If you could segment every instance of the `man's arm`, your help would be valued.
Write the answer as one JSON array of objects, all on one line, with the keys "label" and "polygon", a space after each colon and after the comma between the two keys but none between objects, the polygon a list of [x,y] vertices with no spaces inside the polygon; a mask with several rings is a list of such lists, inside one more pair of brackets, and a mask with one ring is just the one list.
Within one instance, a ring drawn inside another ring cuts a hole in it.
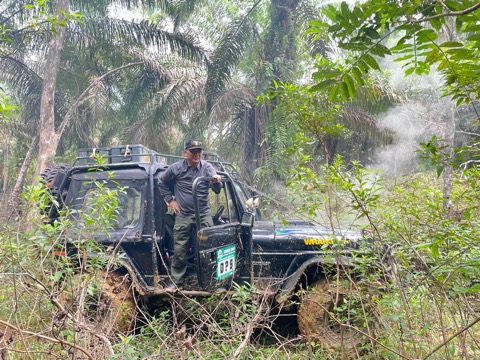
[{"label": "man's arm", "polygon": [[174,179],[174,175],[173,168],[169,167],[166,171],[161,174],[158,181],[159,191],[164,200],[168,203],[169,203],[174,199],[174,195],[172,191],[170,189],[169,185],[173,185]]},{"label": "man's arm", "polygon": [[220,181],[221,183],[221,176],[217,174],[215,169],[210,163],[206,162],[206,176],[215,178],[215,182],[219,183]]}]

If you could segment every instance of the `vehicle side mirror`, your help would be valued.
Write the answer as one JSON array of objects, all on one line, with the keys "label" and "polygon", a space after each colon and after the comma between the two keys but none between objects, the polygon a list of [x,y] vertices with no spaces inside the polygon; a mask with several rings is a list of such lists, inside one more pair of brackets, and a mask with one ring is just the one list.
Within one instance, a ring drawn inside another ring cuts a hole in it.
[{"label": "vehicle side mirror", "polygon": [[241,219],[241,226],[249,227],[253,227],[255,216],[255,214],[253,213],[248,212],[244,212]]}]

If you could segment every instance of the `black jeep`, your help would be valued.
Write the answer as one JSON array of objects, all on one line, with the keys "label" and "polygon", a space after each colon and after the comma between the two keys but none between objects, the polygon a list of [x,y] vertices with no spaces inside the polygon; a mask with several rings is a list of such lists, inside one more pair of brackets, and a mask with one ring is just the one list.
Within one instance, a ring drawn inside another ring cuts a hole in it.
[{"label": "black jeep", "polygon": [[[184,296],[208,296],[219,290],[230,292],[233,284],[250,283],[280,307],[292,299],[300,301],[298,316],[299,329],[304,334],[327,346],[355,347],[360,343],[365,332],[364,324],[348,322],[344,327],[342,320],[330,319],[356,286],[351,281],[353,276],[342,276],[343,270],[354,266],[357,258],[368,252],[369,240],[362,232],[334,229],[299,220],[287,220],[280,223],[262,220],[257,204],[249,189],[236,177],[233,165],[221,161],[215,154],[209,153],[204,157],[212,163],[222,178],[222,190],[210,194],[214,226],[192,233],[190,262],[185,287],[178,291]],[[83,210],[98,181],[110,188],[123,188],[118,197],[117,216],[111,229],[97,234],[95,239],[100,245],[120,247],[124,255],[121,268],[112,273],[112,283],[128,274],[136,294],[146,302],[171,295],[166,286],[169,282],[169,266],[173,251],[172,229],[175,220],[159,193],[157,184],[159,176],[171,162],[178,161],[178,157],[159,154],[140,145],[128,145],[109,148],[80,150],[78,159],[73,166],[56,165],[47,169],[42,176],[52,194],[57,197],[60,207],[76,210]],[[49,216],[53,221],[58,215],[58,208],[52,205]],[[212,178],[197,178],[193,185],[194,197],[199,183]],[[96,163],[93,154],[102,154],[103,164]],[[74,247],[69,247],[69,254],[74,253]]]}]

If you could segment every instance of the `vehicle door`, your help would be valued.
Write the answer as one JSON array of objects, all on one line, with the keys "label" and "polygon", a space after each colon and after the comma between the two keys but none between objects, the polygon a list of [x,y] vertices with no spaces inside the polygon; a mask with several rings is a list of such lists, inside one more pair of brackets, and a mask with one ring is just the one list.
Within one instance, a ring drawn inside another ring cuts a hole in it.
[{"label": "vehicle door", "polygon": [[[218,194],[210,192],[210,201],[214,224],[212,227],[200,229],[197,233],[195,241],[197,273],[199,285],[203,288],[210,291],[223,287],[228,289],[234,281],[238,282],[240,278],[248,277],[249,268],[251,228],[240,221],[241,216],[237,198],[235,194],[232,181],[228,178],[223,178],[221,189]],[[197,178],[194,183],[194,198],[196,202],[196,191],[201,181],[211,181],[213,178]],[[198,205],[195,203],[196,211],[197,229],[199,228]]]}]

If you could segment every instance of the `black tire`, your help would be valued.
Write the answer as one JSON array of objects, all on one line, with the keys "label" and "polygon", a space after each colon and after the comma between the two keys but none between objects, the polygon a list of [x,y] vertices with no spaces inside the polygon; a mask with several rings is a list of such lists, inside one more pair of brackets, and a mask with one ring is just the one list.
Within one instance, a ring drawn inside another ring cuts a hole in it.
[{"label": "black tire", "polygon": [[[134,293],[128,275],[115,272],[100,271],[94,276],[91,274],[78,274],[73,276],[71,282],[65,284],[65,290],[59,297],[60,302],[71,315],[82,323],[88,324],[97,333],[110,337],[120,334],[126,334],[130,332],[135,328],[137,315],[138,311]],[[96,284],[92,290],[91,285]]]},{"label": "black tire", "polygon": [[350,280],[340,278],[338,282],[336,276],[320,279],[304,292],[300,298],[301,302],[297,315],[298,326],[301,334],[325,348],[333,350],[342,354],[342,358],[348,358],[359,352],[358,348],[368,340],[360,331],[367,333],[366,325],[370,319],[365,319],[365,311],[371,313],[370,306],[362,302],[357,290]]},{"label": "black tire", "polygon": [[[41,174],[41,182],[46,186],[48,193],[48,197],[47,201],[46,206],[42,208],[42,213],[47,216],[51,220],[57,219],[62,206],[63,198],[59,187],[63,179],[67,174],[71,167],[70,165],[64,164],[54,164],[44,170]],[[56,202],[58,206],[55,204]]]}]

